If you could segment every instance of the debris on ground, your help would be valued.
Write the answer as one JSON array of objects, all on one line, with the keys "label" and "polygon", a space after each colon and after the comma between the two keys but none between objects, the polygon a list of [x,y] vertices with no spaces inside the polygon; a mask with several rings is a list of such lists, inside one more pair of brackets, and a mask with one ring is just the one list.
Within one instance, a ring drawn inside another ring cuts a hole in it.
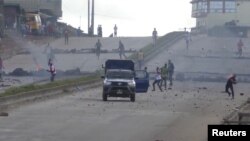
[{"label": "debris on ground", "polygon": [[0,117],[6,117],[10,115],[6,112],[0,112]]},{"label": "debris on ground", "polygon": [[16,68],[13,72],[9,73],[9,75],[16,76],[27,76],[32,75],[27,71],[23,70],[23,68]]}]

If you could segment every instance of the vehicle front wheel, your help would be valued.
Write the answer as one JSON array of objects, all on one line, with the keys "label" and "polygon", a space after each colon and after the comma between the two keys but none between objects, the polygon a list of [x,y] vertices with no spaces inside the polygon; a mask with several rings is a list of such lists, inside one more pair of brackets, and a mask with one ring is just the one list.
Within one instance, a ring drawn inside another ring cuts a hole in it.
[{"label": "vehicle front wheel", "polygon": [[131,94],[130,98],[131,102],[135,102],[135,93]]},{"label": "vehicle front wheel", "polygon": [[103,101],[107,101],[107,93],[106,95],[103,91]]}]

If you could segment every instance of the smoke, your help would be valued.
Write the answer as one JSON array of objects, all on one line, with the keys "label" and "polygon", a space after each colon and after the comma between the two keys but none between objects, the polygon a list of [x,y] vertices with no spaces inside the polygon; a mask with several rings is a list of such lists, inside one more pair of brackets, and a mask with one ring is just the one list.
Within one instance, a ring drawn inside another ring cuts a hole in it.
[{"label": "smoke", "polygon": [[46,54],[43,53],[44,48],[43,47],[39,47],[39,46],[31,42],[28,42],[25,47],[25,48],[31,55],[34,63],[35,69],[35,71],[38,71],[46,68],[47,64]]}]

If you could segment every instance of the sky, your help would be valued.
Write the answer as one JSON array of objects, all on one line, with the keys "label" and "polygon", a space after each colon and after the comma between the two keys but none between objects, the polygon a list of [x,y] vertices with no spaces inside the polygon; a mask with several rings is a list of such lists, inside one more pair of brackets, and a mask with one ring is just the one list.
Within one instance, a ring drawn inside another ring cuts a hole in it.
[{"label": "sky", "polygon": [[[154,28],[157,30],[160,36],[170,32],[175,31],[184,30],[185,27],[189,28],[195,26],[195,19],[191,18],[191,10],[192,6],[190,3],[191,0],[95,0],[95,35],[97,32],[97,26],[102,25],[103,32],[103,36],[109,36],[113,32],[113,28],[116,23],[118,30],[118,36],[151,36]],[[60,20],[71,25],[74,27],[80,27],[86,34],[88,25],[87,18],[87,6],[88,0],[62,0],[63,17]]]}]

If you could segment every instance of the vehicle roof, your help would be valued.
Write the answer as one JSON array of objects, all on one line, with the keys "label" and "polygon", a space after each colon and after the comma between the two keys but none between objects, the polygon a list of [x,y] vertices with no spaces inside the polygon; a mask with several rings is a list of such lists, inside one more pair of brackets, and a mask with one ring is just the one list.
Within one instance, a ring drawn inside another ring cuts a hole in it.
[{"label": "vehicle roof", "polygon": [[119,69],[130,70],[134,71],[134,62],[131,60],[107,60],[105,64],[105,68],[106,70],[111,69]]},{"label": "vehicle roof", "polygon": [[132,70],[120,69],[109,69],[106,71],[111,72],[116,72],[120,71],[125,72],[132,72]]}]

